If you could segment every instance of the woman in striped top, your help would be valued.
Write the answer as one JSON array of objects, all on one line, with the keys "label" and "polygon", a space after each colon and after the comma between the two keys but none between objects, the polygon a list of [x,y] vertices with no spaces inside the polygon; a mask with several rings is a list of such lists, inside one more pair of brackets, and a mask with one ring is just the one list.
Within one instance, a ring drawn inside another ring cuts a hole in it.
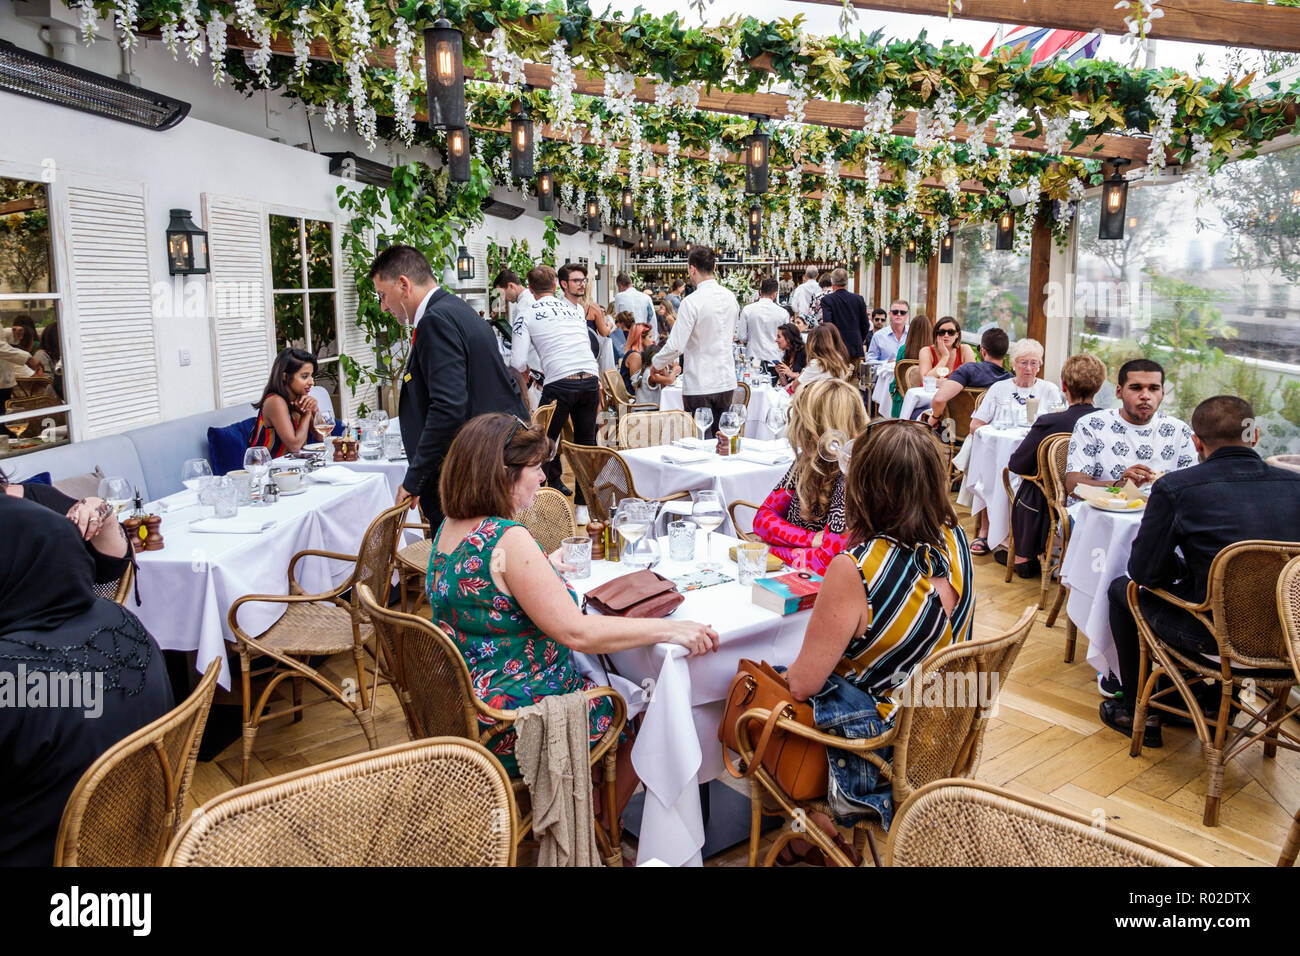
[{"label": "woman in striped top", "polygon": [[323,440],[313,427],[318,403],[309,393],[314,384],[315,356],[303,350],[290,347],[281,351],[275,360],[261,400],[253,405],[258,411],[258,419],[250,441],[250,447],[267,447],[272,458],[299,452],[306,444]]},{"label": "woman in striped top", "polygon": [[[830,561],[799,655],[786,674],[795,699],[811,701],[818,727],[848,738],[875,736],[887,729],[896,711],[899,690],[925,658],[948,645],[971,639],[975,596],[969,547],[948,498],[945,468],[925,427],[906,420],[887,420],[870,427],[856,443],[845,488],[850,547]],[[876,766],[845,751],[830,750],[830,803],[840,821],[848,823],[873,810],[887,830],[892,816],[888,784],[880,785]]]}]

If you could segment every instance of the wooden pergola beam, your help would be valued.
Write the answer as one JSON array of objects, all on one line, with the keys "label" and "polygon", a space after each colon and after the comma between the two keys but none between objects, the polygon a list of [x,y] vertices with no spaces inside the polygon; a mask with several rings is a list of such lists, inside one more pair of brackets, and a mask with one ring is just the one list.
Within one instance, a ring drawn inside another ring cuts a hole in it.
[{"label": "wooden pergola beam", "polygon": [[[1149,22],[1148,38],[1292,52],[1300,52],[1300,9],[1234,0],[1162,0],[1158,8],[1165,15]],[[1112,0],[1076,0],[1072,3],[1061,3],[1056,0],[964,0],[960,7],[945,0],[848,0],[855,9],[952,17],[960,19],[1088,32],[1099,31],[1112,35],[1126,35],[1125,10],[1115,10]],[[798,0],[802,2],[840,6],[843,0]]]}]

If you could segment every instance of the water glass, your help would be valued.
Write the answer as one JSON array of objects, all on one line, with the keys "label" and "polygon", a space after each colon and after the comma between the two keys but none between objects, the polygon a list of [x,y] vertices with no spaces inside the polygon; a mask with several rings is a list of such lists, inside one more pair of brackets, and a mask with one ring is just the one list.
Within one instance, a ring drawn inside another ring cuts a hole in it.
[{"label": "water glass", "polygon": [[571,566],[573,570],[566,573],[565,577],[570,580],[582,580],[590,577],[591,571],[591,539],[585,535],[564,538],[561,547],[561,559],[564,564]]},{"label": "water glass", "polygon": [[696,525],[692,522],[680,520],[668,523],[668,530],[670,559],[675,562],[689,562],[695,559]]},{"label": "water glass", "polygon": [[750,586],[758,578],[762,577],[766,573],[768,548],[766,544],[759,542],[752,542],[744,541],[737,546],[737,559],[739,583],[743,586]]},{"label": "water glass", "polygon": [[214,509],[214,518],[231,518],[237,515],[239,499],[239,490],[238,485],[242,483],[225,476],[214,478],[205,490]]},{"label": "water glass", "polygon": [[925,376],[922,380],[923,389],[928,392],[932,392],[937,390],[938,376]]},{"label": "water glass", "polygon": [[358,456],[363,460],[376,460],[381,457],[382,449],[382,439],[384,431],[384,425],[372,419],[367,419],[362,421],[360,428],[361,432],[361,442]]},{"label": "water glass", "polygon": [[390,430],[384,433],[383,442],[383,453],[385,458],[390,461],[400,459],[404,457],[404,449],[402,436],[399,431]]}]

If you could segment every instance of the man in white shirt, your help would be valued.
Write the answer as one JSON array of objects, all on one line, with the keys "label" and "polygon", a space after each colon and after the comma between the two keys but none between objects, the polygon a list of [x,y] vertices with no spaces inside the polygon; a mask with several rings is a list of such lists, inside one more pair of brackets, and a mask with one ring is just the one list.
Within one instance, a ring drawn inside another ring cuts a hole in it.
[{"label": "man in white shirt", "polygon": [[1146,359],[1133,359],[1119,369],[1117,392],[1122,407],[1095,411],[1079,419],[1074,428],[1068,450],[1066,488],[1071,494],[1079,484],[1107,486],[1131,480],[1139,487],[1152,482],[1165,472],[1188,468],[1198,463],[1198,454],[1192,441],[1192,431],[1186,423],[1157,412],[1164,396],[1164,373],[1159,363]]},{"label": "man in white shirt", "polygon": [[715,255],[711,248],[696,244],[688,255],[688,275],[696,290],[682,299],[681,309],[666,343],[653,357],[652,364],[657,369],[667,368],[678,356],[685,355],[683,382],[683,408],[692,414],[697,408],[708,407],[713,410],[713,422],[704,437],[712,437],[721,416],[733,402],[736,381],[732,346],[739,317],[739,305],[734,294],[714,279]]},{"label": "man in white shirt", "polygon": [[782,360],[782,351],[777,347],[775,335],[779,327],[789,321],[789,314],[775,302],[780,283],[773,277],[766,277],[760,284],[758,300],[744,307],[740,314],[737,335],[738,341],[748,345],[749,356],[762,362],[769,371],[773,364]]},{"label": "man in white shirt", "polygon": [[866,356],[866,361],[879,369],[880,364],[896,362],[898,350],[906,341],[906,331],[910,313],[908,301],[899,299],[891,304],[889,312],[889,325],[873,334]]},{"label": "man in white shirt", "polygon": [[[4,414],[6,403],[10,397],[17,378],[22,377],[19,373],[26,370],[33,372],[41,370],[40,364],[30,353],[11,344],[10,339],[13,332],[0,326],[0,414]],[[13,437],[14,433],[0,424],[0,435]]]},{"label": "man in white shirt", "polygon": [[[529,309],[535,301],[533,294],[521,281],[517,274],[508,269],[503,269],[497,276],[494,283],[494,288],[500,290],[506,302],[513,307],[510,311],[509,324],[512,331],[515,319]],[[530,349],[528,356],[528,365],[526,370],[516,374],[522,395],[528,396],[530,384],[529,369],[538,383],[542,380],[541,363],[535,349]],[[511,343],[502,341],[503,360],[509,366],[512,349]]]},{"label": "man in white shirt", "polygon": [[624,311],[631,312],[636,323],[648,324],[658,337],[661,332],[652,300],[650,296],[632,287],[632,282],[628,273],[620,273],[616,278],[617,291],[614,301],[615,314]]},{"label": "man in white shirt", "polygon": [[818,269],[814,266],[809,266],[805,271],[805,281],[792,292],[789,300],[791,308],[796,315],[807,315],[814,299],[822,294],[821,286],[818,280]]},{"label": "man in white shirt", "polygon": [[[542,405],[555,401],[556,407],[547,435],[556,443],[566,422],[572,421],[575,443],[583,445],[596,445],[596,420],[599,404],[598,366],[590,347],[586,322],[582,313],[570,303],[555,296],[556,272],[542,263],[528,272],[528,284],[535,301],[526,312],[519,313],[514,320],[510,366],[521,373],[527,366],[529,345],[536,347],[545,381],[540,400]],[[544,463],[544,471],[549,485],[568,494],[561,481],[562,465],[559,455]],[[585,524],[587,516],[582,490],[578,488],[575,494],[579,524]]]}]

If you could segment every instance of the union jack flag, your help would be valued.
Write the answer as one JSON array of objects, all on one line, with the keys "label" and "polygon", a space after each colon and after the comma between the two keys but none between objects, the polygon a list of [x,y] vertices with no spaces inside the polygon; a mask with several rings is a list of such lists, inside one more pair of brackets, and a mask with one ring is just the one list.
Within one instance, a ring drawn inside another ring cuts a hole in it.
[{"label": "union jack flag", "polygon": [[1000,41],[995,33],[980,51],[981,56],[988,57],[995,49],[1012,48],[1023,46],[1033,52],[1032,62],[1036,64],[1056,59],[1068,62],[1096,57],[1102,35],[1097,32],[1084,32],[1025,26],[1016,26],[1004,35]]}]

